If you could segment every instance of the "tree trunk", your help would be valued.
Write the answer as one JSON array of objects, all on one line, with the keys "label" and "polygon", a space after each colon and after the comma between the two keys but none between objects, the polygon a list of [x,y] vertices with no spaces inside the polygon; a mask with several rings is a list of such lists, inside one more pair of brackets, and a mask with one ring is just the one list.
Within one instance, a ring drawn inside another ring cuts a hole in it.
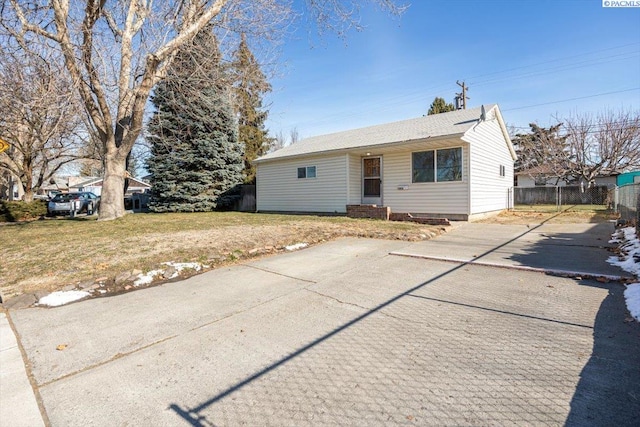
[{"label": "tree trunk", "polygon": [[31,158],[25,158],[23,165],[23,173],[25,178],[22,182],[23,189],[24,193],[22,199],[26,202],[33,202],[33,167],[31,163]]},{"label": "tree trunk", "polygon": [[124,207],[124,183],[126,167],[126,157],[119,156],[116,152],[116,154],[107,154],[105,161],[105,167],[101,197],[99,213],[99,220],[113,220],[118,218],[124,216],[125,212]]}]

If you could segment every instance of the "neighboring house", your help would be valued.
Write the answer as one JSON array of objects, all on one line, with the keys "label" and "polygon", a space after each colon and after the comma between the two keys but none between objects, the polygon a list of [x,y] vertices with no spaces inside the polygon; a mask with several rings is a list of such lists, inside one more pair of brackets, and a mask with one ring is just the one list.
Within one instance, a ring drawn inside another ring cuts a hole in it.
[{"label": "neighboring house", "polygon": [[281,212],[347,213],[347,205],[372,205],[389,207],[393,213],[408,213],[419,216],[465,220],[506,209],[511,206],[511,189],[514,181],[513,167],[516,156],[498,106],[494,104],[473,109],[461,110],[343,132],[309,138],[256,159],[257,171],[257,210]]},{"label": "neighboring house", "polygon": [[630,172],[626,172],[622,173],[616,177],[616,185],[620,186],[630,184],[635,184],[640,183],[640,171],[634,171]]},{"label": "neighboring house", "polygon": [[[85,177],[85,179],[79,182],[75,182],[69,185],[69,192],[76,192],[87,191],[92,192],[97,195],[101,195],[102,186],[103,182],[103,178],[95,177]],[[133,194],[138,193],[142,193],[151,188],[151,185],[136,178],[130,177],[125,197],[129,197]]]},{"label": "neighboring house", "polygon": [[[568,183],[543,167],[536,167],[538,168],[517,172],[515,174],[515,183],[516,187],[524,187],[557,186],[562,187],[570,185],[573,186],[580,185],[580,181]],[[599,186],[605,186],[612,188],[618,185],[617,182],[618,173],[611,173],[611,174],[595,176],[594,185]]]},{"label": "neighboring house", "polygon": [[56,192],[67,192],[69,187],[69,177],[65,177],[53,176],[47,184],[42,186],[42,194],[46,194]]}]

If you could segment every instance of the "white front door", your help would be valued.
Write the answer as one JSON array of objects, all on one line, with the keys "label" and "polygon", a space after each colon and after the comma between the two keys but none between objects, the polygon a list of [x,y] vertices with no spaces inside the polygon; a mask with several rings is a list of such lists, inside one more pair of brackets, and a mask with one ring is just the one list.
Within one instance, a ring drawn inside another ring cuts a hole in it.
[{"label": "white front door", "polygon": [[369,204],[382,205],[382,157],[369,157],[362,159],[363,183],[362,204]]}]

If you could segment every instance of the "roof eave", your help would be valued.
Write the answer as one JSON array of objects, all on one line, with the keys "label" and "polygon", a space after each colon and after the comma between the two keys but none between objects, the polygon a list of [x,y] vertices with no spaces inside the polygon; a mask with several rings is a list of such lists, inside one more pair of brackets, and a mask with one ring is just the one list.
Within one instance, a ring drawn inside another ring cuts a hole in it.
[{"label": "roof eave", "polygon": [[517,161],[517,155],[516,153],[505,123],[501,113],[500,109],[497,104],[494,107],[496,111],[501,130],[506,141],[513,161]]},{"label": "roof eave", "polygon": [[286,160],[307,157],[316,156],[326,154],[339,154],[368,149],[375,150],[373,149],[388,148],[413,143],[433,141],[435,142],[453,138],[461,138],[465,133],[467,131],[457,133],[409,140],[399,141],[381,144],[363,145],[347,148],[334,149],[304,153],[290,155],[264,159],[259,158],[252,161],[253,165],[282,160]]}]

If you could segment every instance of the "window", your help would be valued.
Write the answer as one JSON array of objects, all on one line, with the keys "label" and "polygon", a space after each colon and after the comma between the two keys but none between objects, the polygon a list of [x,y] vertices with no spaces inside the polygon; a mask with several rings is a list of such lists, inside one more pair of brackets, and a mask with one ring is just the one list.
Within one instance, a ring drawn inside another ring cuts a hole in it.
[{"label": "window", "polygon": [[500,165],[500,167],[499,171],[500,177],[505,177],[506,173],[506,167],[504,165]]},{"label": "window", "polygon": [[434,151],[428,151],[424,152],[420,152],[412,153],[412,161],[413,167],[412,178],[412,182],[434,182],[434,173],[435,169],[434,158]]},{"label": "window", "polygon": [[462,148],[453,148],[451,149],[443,149],[412,153],[412,182],[437,182],[462,181]]},{"label": "window", "polygon": [[306,167],[300,167],[297,169],[297,173],[298,179],[315,178],[316,178],[316,166],[310,166]]},{"label": "window", "polygon": [[449,181],[462,181],[462,148],[454,148],[452,149],[437,150],[437,178],[438,182]]}]

